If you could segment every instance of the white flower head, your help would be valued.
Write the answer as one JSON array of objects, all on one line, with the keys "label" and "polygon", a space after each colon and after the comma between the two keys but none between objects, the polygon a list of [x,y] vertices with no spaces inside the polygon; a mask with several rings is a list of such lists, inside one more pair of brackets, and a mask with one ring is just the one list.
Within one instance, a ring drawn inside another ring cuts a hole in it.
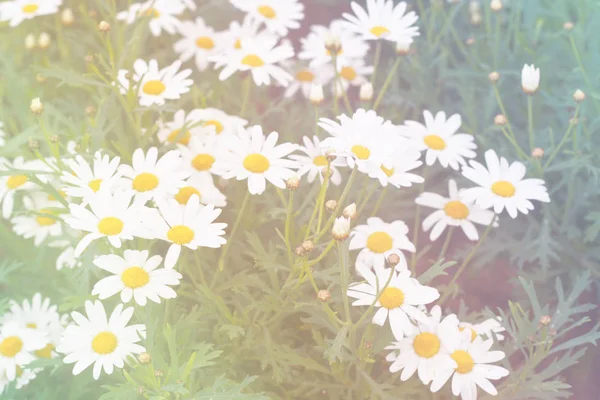
[{"label": "white flower head", "polygon": [[300,21],[304,18],[304,5],[297,0],[230,0],[235,7],[247,13],[248,16],[264,24],[267,30],[280,36],[286,36],[289,30],[299,29],[300,25]]},{"label": "white flower head", "polygon": [[182,21],[179,31],[183,38],[177,41],[174,45],[174,50],[178,53],[181,61],[185,62],[193,58],[199,71],[203,71],[207,69],[209,65],[209,58],[223,51],[227,43],[227,33],[215,32],[213,28],[208,26],[201,17],[197,17],[195,21]]},{"label": "white flower head", "polygon": [[406,187],[411,187],[413,183],[424,183],[424,178],[413,173],[409,172],[421,166],[424,163],[420,160],[421,154],[412,144],[409,140],[403,140],[397,145],[395,150],[390,154],[387,168],[383,163],[379,169],[372,169],[369,173],[370,177],[378,179],[382,186],[386,187],[389,183],[397,188]]},{"label": "white flower head", "polygon": [[64,171],[60,179],[67,184],[63,187],[66,194],[71,197],[78,198],[82,198],[84,202],[88,202],[101,188],[109,191],[113,189],[119,181],[121,174],[117,172],[120,161],[120,157],[115,157],[111,159],[109,155],[103,155],[98,151],[94,156],[92,166],[81,155],[77,155],[72,159],[67,159],[64,162],[71,171]]},{"label": "white flower head", "polygon": [[197,175],[190,178],[186,181],[185,186],[181,187],[178,192],[174,197],[174,198],[180,205],[185,206],[193,195],[198,195],[201,204],[208,205],[212,205],[216,207],[225,207],[227,203],[226,197],[214,184],[212,176],[208,175]]},{"label": "white flower head", "polygon": [[176,17],[186,9],[180,0],[149,0],[142,3],[132,3],[128,10],[119,12],[116,16],[117,20],[124,21],[128,24],[132,24],[141,18],[145,18],[149,19],[149,27],[152,35],[156,37],[161,35],[163,31],[174,34],[181,25],[181,21]]},{"label": "white flower head", "polygon": [[59,8],[62,4],[62,0],[13,0],[1,4],[0,13],[0,21],[9,21],[9,26],[14,27],[20,24],[24,21],[40,16],[58,13]]},{"label": "white flower head", "polygon": [[229,141],[227,137],[214,136],[204,137],[206,138],[194,137],[189,141],[188,146],[179,145],[182,157],[181,169],[185,170],[191,177],[200,177],[221,176],[226,170],[225,160],[229,157],[229,150],[227,145]]},{"label": "white flower head", "polygon": [[505,339],[504,332],[507,330],[501,325],[502,320],[501,317],[487,319],[479,323],[474,324],[467,322],[459,322],[459,330],[462,331],[466,329],[470,330],[472,339],[473,340],[478,336],[484,336],[485,339],[491,339],[495,336],[499,342]]},{"label": "white flower head", "polygon": [[7,219],[12,215],[13,211],[16,193],[20,191],[29,191],[38,187],[29,178],[27,175],[21,173],[30,170],[35,170],[36,164],[30,161],[26,161],[21,157],[17,157],[11,162],[5,159],[0,158],[0,171],[7,172],[14,170],[18,170],[8,175],[0,175],[0,201],[2,204],[2,217]]},{"label": "white flower head", "polygon": [[348,29],[360,35],[366,40],[377,40],[382,39],[396,42],[407,41],[412,42],[414,37],[419,35],[419,28],[413,24],[419,19],[414,11],[406,13],[407,4],[403,1],[394,6],[394,0],[367,0],[367,11],[356,2],[351,2],[351,7],[354,12],[354,15],[346,13],[342,15],[348,22]]},{"label": "white flower head", "polygon": [[324,180],[323,175],[329,163],[330,172],[330,179],[333,184],[338,185],[341,183],[341,175],[337,167],[344,166],[344,162],[336,157],[333,161],[329,161],[327,156],[321,147],[320,141],[317,136],[313,136],[312,140],[304,135],[303,140],[304,145],[297,148],[306,155],[291,154],[289,158],[298,162],[298,169],[297,173],[299,177],[306,175],[309,183],[312,183],[318,175],[322,184]]},{"label": "white flower head", "polygon": [[525,64],[522,70],[521,78],[522,86],[523,91],[527,94],[532,95],[538,90],[540,81],[540,69],[535,67],[533,64],[529,65]]},{"label": "white flower head", "polygon": [[286,89],[284,96],[287,97],[293,97],[296,93],[301,92],[305,99],[311,99],[311,90],[314,85],[320,85],[321,87],[329,84],[335,75],[330,65],[315,67],[305,66],[299,63],[293,67],[294,73],[294,79]]},{"label": "white flower head", "polygon": [[38,247],[49,237],[56,237],[62,235],[63,229],[60,216],[54,209],[61,208],[61,204],[53,200],[48,200],[48,195],[40,192],[32,197],[23,199],[23,204],[30,213],[23,215],[19,215],[12,218],[13,230],[15,233],[27,239],[34,238],[34,245]]},{"label": "white flower head", "polygon": [[34,352],[43,348],[48,344],[48,337],[44,332],[29,328],[15,321],[11,321],[5,323],[0,326],[0,376],[5,376],[10,381],[15,380],[18,368],[27,364],[35,359]]}]

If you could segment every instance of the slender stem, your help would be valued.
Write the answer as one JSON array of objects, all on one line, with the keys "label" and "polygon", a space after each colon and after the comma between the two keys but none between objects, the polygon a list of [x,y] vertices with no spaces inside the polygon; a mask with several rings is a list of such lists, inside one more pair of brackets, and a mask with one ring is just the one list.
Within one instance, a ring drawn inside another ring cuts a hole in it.
[{"label": "slender stem", "polygon": [[332,213],[331,217],[327,221],[323,229],[317,233],[317,236],[315,242],[319,242],[318,241],[332,225],[338,212],[342,206],[349,192],[354,180],[356,176],[357,166],[356,168],[356,164],[351,174],[341,195],[336,208]]},{"label": "slender stem", "polygon": [[[544,166],[544,169],[548,168],[548,167],[554,159],[558,154],[560,150],[565,143],[569,137],[575,125],[574,121],[569,123],[569,126],[566,132],[561,141],[557,147],[549,158]],[[575,111],[574,115],[573,120],[576,120],[578,116],[579,110],[579,105],[578,105]]]},{"label": "slender stem", "polygon": [[247,76],[244,80],[243,99],[240,114],[240,116],[245,116],[246,110],[250,95],[252,83],[251,75],[249,72]]},{"label": "slender stem", "polygon": [[380,104],[386,92],[391,84],[394,77],[396,73],[402,59],[399,55],[395,62],[390,70],[382,88],[379,93],[373,105],[372,109],[375,111]]},{"label": "slender stem", "polygon": [[512,125],[506,111],[506,109],[503,102],[498,89],[497,84],[492,84],[495,96],[497,100],[498,104],[499,107],[503,115],[506,117],[507,121],[507,126],[510,133],[514,141],[516,138],[514,132],[512,128]]},{"label": "slender stem", "polygon": [[377,43],[375,52],[372,77],[371,78],[371,82],[373,86],[375,85],[376,81],[376,77],[380,59],[382,47],[382,40],[377,40]]},{"label": "slender stem", "polygon": [[[247,206],[250,195],[249,191],[246,191],[246,193],[230,234],[228,239],[221,253],[218,263],[218,270],[221,271],[224,269],[224,265],[228,251],[232,243],[241,222],[245,210]],[[215,276],[213,278],[213,282],[211,282],[211,287],[213,286],[217,274],[215,272]]]},{"label": "slender stem", "polygon": [[450,226],[444,243],[440,254],[439,259],[445,258],[444,257],[448,248],[449,244],[451,240],[452,235],[455,229],[455,226]]},{"label": "slender stem", "polygon": [[384,187],[379,197],[371,214],[371,217],[375,216],[378,212],[380,208],[387,193],[389,185]]},{"label": "slender stem", "polygon": [[[590,79],[589,75],[587,73],[582,61],[581,56],[574,40],[572,34],[569,38],[570,44],[575,57],[579,67],[583,75],[584,79],[589,88],[593,86]],[[595,97],[591,97],[597,110],[600,110],[600,107]]]},{"label": "slender stem", "polygon": [[352,324],[347,293],[348,287],[348,273],[347,264],[344,256],[346,253],[344,250],[344,246],[342,246],[342,242],[338,242],[337,245],[338,255],[341,277],[341,283],[342,293],[344,306],[345,318],[347,324]]},{"label": "slender stem", "polygon": [[528,156],[518,143],[515,140],[504,128],[500,128],[503,134],[506,138],[513,146],[521,158],[526,159],[528,158]]},{"label": "slender stem", "polygon": [[[419,230],[421,220],[420,222],[421,207],[417,203],[415,217],[413,228],[413,238],[412,242],[416,248],[418,248]],[[417,251],[412,253],[411,260],[411,270],[412,276],[416,276]]]},{"label": "slender stem", "polygon": [[[311,232],[312,225],[318,212],[321,216],[324,205],[325,201],[324,201],[326,194],[329,180],[330,170],[329,164],[326,171],[326,175],[320,189],[315,206],[312,213],[307,226],[304,238],[304,241],[307,240]],[[318,234],[319,230],[316,231]]]},{"label": "slender stem", "polygon": [[533,151],[535,144],[533,126],[533,96],[528,94],[527,98],[528,120],[528,127],[529,141],[530,151]]},{"label": "slender stem", "polygon": [[337,56],[336,54],[332,54],[331,58],[333,66],[334,72],[333,91],[332,89],[333,97],[333,109],[334,117],[338,115],[338,99],[337,92],[339,80],[339,73],[337,67]]},{"label": "slender stem", "polygon": [[294,269],[294,264],[291,245],[290,240],[290,232],[291,224],[293,213],[293,200],[294,190],[290,190],[287,205],[287,209],[284,234],[285,236],[286,246],[288,254],[288,258],[290,266],[290,268]]}]

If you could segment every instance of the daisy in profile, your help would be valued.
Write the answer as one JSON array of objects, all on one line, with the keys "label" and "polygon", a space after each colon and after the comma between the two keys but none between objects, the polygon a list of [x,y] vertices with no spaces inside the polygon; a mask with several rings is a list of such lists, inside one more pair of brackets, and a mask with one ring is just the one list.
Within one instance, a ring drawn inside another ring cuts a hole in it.
[{"label": "daisy in profile", "polygon": [[464,192],[459,191],[455,181],[450,179],[448,184],[449,188],[449,196],[447,198],[435,193],[425,192],[419,195],[414,201],[420,205],[433,208],[438,209],[423,220],[423,230],[428,232],[431,228],[430,238],[433,242],[441,235],[448,226],[458,226],[470,240],[476,241],[480,238],[474,223],[486,226],[490,225],[494,219],[494,213],[488,210],[481,209],[480,207],[465,199]]},{"label": "daisy in profile", "polygon": [[500,316],[495,318],[490,318],[480,323],[474,324],[466,322],[459,322],[459,331],[470,330],[472,340],[475,340],[475,337],[479,336],[483,336],[487,339],[492,339],[494,335],[499,342],[505,339],[504,332],[507,330],[502,326],[501,322],[502,320]]},{"label": "daisy in profile", "polygon": [[62,361],[67,364],[75,363],[72,374],[77,375],[93,364],[93,376],[96,381],[100,377],[102,370],[109,375],[113,373],[114,367],[123,368],[125,359],[133,354],[139,354],[146,351],[144,347],[139,344],[140,336],[145,337],[145,326],[141,324],[127,326],[134,312],[133,306],[123,310],[123,304],[118,304],[108,319],[103,304],[99,301],[86,301],[85,306],[87,317],[78,312],[72,312],[71,315],[75,323],[66,328],[59,345],[57,351],[66,355]]},{"label": "daisy in profile", "polygon": [[2,3],[1,5],[0,12],[0,21],[9,21],[9,26],[14,27],[20,24],[24,21],[40,16],[54,14],[58,12],[59,8],[62,4],[62,0],[14,0]]},{"label": "daisy in profile", "polygon": [[227,203],[226,197],[214,184],[212,176],[208,175],[198,175],[190,178],[186,181],[185,186],[181,187],[178,192],[174,197],[174,198],[180,205],[185,206],[193,195],[198,195],[201,204],[208,205],[212,205],[216,207],[225,207]]},{"label": "daisy in profile", "polygon": [[502,367],[491,364],[505,358],[505,353],[501,351],[490,351],[494,340],[483,340],[480,336],[471,341],[471,333],[465,330],[461,332],[456,329],[449,331],[441,337],[442,345],[447,349],[454,364],[454,368],[439,369],[434,376],[430,388],[435,394],[452,376],[452,391],[455,396],[460,396],[464,399],[473,400],[477,398],[477,386],[491,395],[497,395],[497,390],[490,381],[500,379],[508,375],[509,371]]},{"label": "daisy in profile", "polygon": [[349,245],[350,250],[361,250],[356,261],[356,267],[359,272],[366,268],[367,269],[373,268],[377,270],[384,268],[386,260],[391,254],[395,254],[400,257],[400,261],[396,268],[398,270],[403,270],[407,268],[407,261],[402,251],[416,252],[415,246],[410,241],[407,236],[408,232],[408,226],[402,221],[398,220],[391,223],[387,223],[377,217],[372,217],[367,220],[367,225],[360,225],[356,226],[352,233],[352,238]]},{"label": "daisy in profile", "polygon": [[0,327],[0,377],[5,375],[9,382],[15,380],[19,368],[28,364],[36,358],[34,352],[44,348],[48,342],[48,338],[43,332],[33,329],[27,327],[14,321],[10,321],[2,324]]},{"label": "daisy in profile", "polygon": [[377,40],[382,39],[397,42],[407,42],[412,43],[414,37],[419,35],[419,30],[417,26],[413,26],[418,19],[418,17],[414,11],[406,13],[407,8],[407,4],[403,1],[394,6],[394,0],[367,0],[367,11],[356,2],[351,2],[351,7],[354,12],[354,15],[346,13],[342,15],[348,22],[348,29],[364,38],[366,40]]},{"label": "daisy in profile", "polygon": [[[17,367],[17,373],[15,381],[15,388],[18,390],[24,387],[28,384],[34,379],[36,378],[37,374],[41,369],[37,369],[33,370],[28,368]],[[11,383],[6,376],[0,376],[0,396],[3,392],[5,387]]]},{"label": "daisy in profile", "polygon": [[77,268],[83,266],[80,257],[75,257],[75,247],[70,245],[66,245],[61,252],[57,257],[56,262],[56,269],[60,271],[61,269],[65,268],[72,269]]},{"label": "daisy in profile", "polygon": [[260,31],[260,27],[261,23],[247,14],[246,14],[241,23],[237,21],[232,21],[229,26],[229,30],[225,31],[226,37],[226,42],[225,51],[241,50],[242,46],[242,39],[253,38],[258,35],[267,34],[263,31]]},{"label": "daisy in profile", "polygon": [[82,198],[84,202],[88,202],[101,188],[107,190],[112,190],[120,179],[120,173],[118,173],[118,168],[120,161],[120,157],[115,157],[111,159],[109,155],[103,155],[99,152],[96,152],[91,166],[81,155],[77,155],[72,159],[66,159],[64,162],[71,171],[64,171],[60,179],[66,184],[63,188],[67,195],[74,198]]},{"label": "daisy in profile", "polygon": [[336,87],[336,95],[340,95],[347,91],[350,86],[359,86],[369,81],[367,77],[373,73],[373,66],[367,66],[363,59],[356,59],[352,60],[349,60],[346,64],[338,66],[338,72],[339,78]]},{"label": "daisy in profile", "polygon": [[424,115],[425,125],[415,121],[405,121],[405,125],[404,134],[413,141],[418,150],[426,152],[425,159],[427,165],[433,165],[436,160],[446,169],[449,165],[452,169],[457,170],[466,163],[465,158],[474,158],[476,155],[475,151],[476,147],[473,136],[469,134],[459,133],[455,133],[460,129],[461,123],[461,119],[460,115],[456,114],[447,119],[445,112],[439,112],[434,116],[428,111],[424,111]]},{"label": "daisy in profile", "polygon": [[180,150],[182,155],[182,162],[180,167],[193,177],[209,177],[213,175],[220,176],[225,171],[223,160],[227,158],[229,152],[224,143],[218,136],[210,136],[205,138],[197,137],[193,137],[187,146],[180,146]]},{"label": "daisy in profile", "polygon": [[442,319],[441,307],[435,305],[426,321],[417,321],[417,325],[413,327],[411,333],[399,341],[393,343],[385,348],[392,351],[385,359],[391,363],[389,370],[393,373],[403,370],[400,376],[401,381],[407,381],[417,372],[419,378],[423,384],[428,385],[439,369],[452,369],[454,365],[449,353],[442,345],[441,338],[451,329],[456,330],[458,322],[456,315],[452,314],[448,315]]},{"label": "daisy in profile", "polygon": [[248,38],[242,39],[241,48],[233,51],[227,51],[213,58],[216,64],[216,68],[224,66],[218,77],[221,81],[226,80],[236,72],[242,72],[249,71],[252,75],[254,82],[257,86],[270,85],[272,77],[279,85],[286,87],[294,78],[280,66],[278,64],[294,56],[294,51],[292,47],[288,45],[277,45],[278,38],[266,35],[261,35],[253,38]]},{"label": "daisy in profile", "polygon": [[157,135],[160,142],[168,144],[175,143],[184,145],[188,144],[192,136],[201,135],[201,122],[192,111],[186,114],[185,110],[181,109],[174,113],[172,121],[159,121],[159,127]]},{"label": "daisy in profile", "polygon": [[530,200],[545,202],[550,202],[544,180],[538,179],[524,179],[526,172],[525,166],[519,162],[510,163],[503,157],[499,158],[494,150],[491,149],[485,152],[486,167],[472,159],[469,166],[463,167],[462,174],[468,179],[476,183],[479,187],[464,189],[463,193],[465,200],[474,202],[480,207],[484,209],[492,208],[497,215],[505,209],[512,218],[516,218],[519,212],[526,214],[535,208]]},{"label": "daisy in profile", "polygon": [[167,299],[176,298],[176,293],[170,286],[179,284],[183,275],[172,269],[158,268],[162,262],[162,257],[157,254],[149,258],[149,251],[125,250],[123,257],[113,254],[100,256],[94,259],[93,263],[98,267],[113,274],[97,282],[92,291],[92,295],[98,295],[100,300],[106,299],[120,292],[121,301],[126,304],[133,298],[138,305],[145,306],[148,299],[156,303],[160,303],[162,298]]},{"label": "daisy in profile", "polygon": [[344,162],[334,157],[334,161],[329,161],[324,151],[322,150],[319,138],[314,135],[312,140],[304,135],[303,140],[304,145],[297,148],[306,155],[301,155],[293,154],[288,157],[291,159],[297,161],[298,167],[297,175],[300,177],[307,175],[308,182],[312,183],[317,175],[322,183],[324,179],[323,174],[329,163],[330,173],[330,179],[333,184],[338,185],[341,183],[341,175],[337,167],[344,166]]},{"label": "daisy in profile", "polygon": [[350,285],[348,289],[348,296],[356,299],[351,305],[356,306],[369,306],[373,304],[377,310],[373,316],[372,323],[383,326],[389,318],[389,324],[396,340],[400,340],[404,337],[410,335],[413,331],[414,326],[411,320],[427,323],[429,319],[420,307],[431,303],[439,298],[439,292],[434,288],[421,285],[414,279],[410,277],[410,271],[405,270],[398,273],[392,269],[384,268],[374,271],[366,269],[362,272],[366,282]]},{"label": "daisy in profile", "polygon": [[286,186],[285,181],[296,174],[293,169],[297,168],[297,162],[284,158],[297,149],[295,144],[288,143],[276,144],[280,135],[276,132],[271,132],[266,138],[261,127],[257,125],[240,132],[238,136],[230,141],[230,148],[231,152],[225,164],[228,170],[221,176],[225,179],[235,178],[239,180],[248,180],[248,189],[251,194],[261,194],[266,190],[266,180],[283,190]]},{"label": "daisy in profile", "polygon": [[[30,181],[29,177],[17,171],[21,171],[34,170],[34,164],[23,159],[23,157],[17,157],[11,162],[5,159],[0,158],[0,171],[11,173],[8,175],[0,174],[0,201],[2,204],[2,217],[8,219],[12,214],[14,206],[15,196],[18,192],[33,190],[37,186]],[[18,170],[14,172],[10,172],[13,170]]]},{"label": "daisy in profile", "polygon": [[189,177],[189,172],[181,169],[182,162],[181,153],[177,150],[170,150],[159,158],[157,147],[152,147],[144,154],[143,149],[139,148],[134,151],[132,159],[132,166],[126,165],[120,165],[119,170],[123,177],[123,186],[135,193],[136,199],[142,202],[158,198],[165,198],[174,195],[183,184],[183,181]]},{"label": "daisy in profile", "polygon": [[63,231],[60,215],[57,213],[56,208],[63,208],[59,202],[47,200],[47,195],[43,194],[43,196],[35,196],[36,201],[29,198],[23,198],[23,203],[29,214],[15,216],[11,221],[15,233],[27,239],[34,238],[34,246],[39,247],[47,238],[61,236]]},{"label": "daisy in profile", "polygon": [[391,155],[388,167],[381,165],[380,169],[374,169],[370,171],[369,176],[373,178],[378,179],[382,186],[386,186],[390,184],[398,189],[402,187],[411,187],[413,183],[424,183],[424,178],[413,173],[409,172],[421,166],[423,163],[420,159],[421,153],[412,147],[408,141],[403,141]]},{"label": "daisy in profile", "polygon": [[142,18],[148,18],[150,31],[154,37],[160,36],[163,30],[171,34],[175,34],[181,23],[177,16],[185,10],[184,4],[178,0],[149,0],[142,3],[132,3],[128,10],[119,12],[116,16],[117,20],[124,21],[128,24],[132,24],[136,21]]},{"label": "daisy in profile", "polygon": [[174,267],[178,260],[183,246],[195,251],[199,247],[219,248],[227,242],[224,238],[226,223],[218,223],[214,222],[221,213],[221,209],[215,208],[211,205],[201,206],[198,195],[192,195],[183,208],[175,199],[163,200],[157,200],[157,205],[161,215],[161,220],[155,220],[153,229],[156,237],[171,243],[165,258],[165,267],[169,269]]},{"label": "daisy in profile", "polygon": [[304,5],[297,0],[230,0],[235,7],[245,12],[252,18],[265,24],[267,30],[283,37],[287,35],[289,30],[299,29],[300,25],[300,21],[304,18]]},{"label": "daisy in profile", "polygon": [[196,119],[203,122],[198,128],[202,135],[205,136],[215,135],[220,136],[237,135],[240,130],[244,129],[248,121],[237,116],[229,115],[220,109],[212,108],[205,108],[203,109],[195,109],[190,112],[194,119]]},{"label": "daisy in profile", "polygon": [[331,66],[310,67],[299,64],[295,66],[294,79],[286,89],[284,95],[286,97],[293,97],[296,93],[301,92],[305,99],[310,99],[310,91],[313,84],[324,86],[329,84],[335,75],[332,70]]},{"label": "daisy in profile", "polygon": [[156,60],[150,60],[147,64],[144,60],[138,59],[133,63],[133,75],[131,80],[127,77],[130,72],[121,69],[118,73],[118,82],[121,93],[126,94],[132,87],[136,92],[139,99],[139,104],[143,106],[160,105],[164,105],[166,100],[174,100],[179,99],[181,95],[190,91],[190,87],[193,83],[192,79],[188,79],[192,73],[191,69],[179,70],[181,66],[181,61],[176,61],[168,67],[159,70],[158,64]]},{"label": "daisy in profile", "polygon": [[174,48],[175,52],[179,53],[179,58],[182,62],[186,62],[193,58],[199,71],[203,71],[207,69],[209,65],[209,58],[223,51],[226,42],[224,33],[216,33],[213,28],[208,26],[201,17],[197,17],[195,21],[186,21],[182,22],[178,32],[184,37],[174,44]]}]

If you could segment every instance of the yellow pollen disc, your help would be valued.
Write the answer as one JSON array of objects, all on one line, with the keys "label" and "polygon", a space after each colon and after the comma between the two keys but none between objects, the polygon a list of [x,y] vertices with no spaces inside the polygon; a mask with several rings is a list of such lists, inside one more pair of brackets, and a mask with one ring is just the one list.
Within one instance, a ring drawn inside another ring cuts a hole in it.
[{"label": "yellow pollen disc", "polygon": [[43,348],[34,352],[37,357],[42,358],[48,359],[52,358],[52,352],[55,348],[52,344],[48,344]]},{"label": "yellow pollen disc", "polygon": [[94,179],[88,183],[88,185],[94,192],[98,192],[100,188],[102,181],[102,179]]},{"label": "yellow pollen disc", "polygon": [[[178,141],[177,142],[181,144],[186,145],[188,144],[191,138],[191,135],[189,131],[185,131],[180,137]],[[176,139],[180,134],[180,130],[178,129],[173,131],[168,135],[167,140],[169,142],[174,142]]]},{"label": "yellow pollen disc", "polygon": [[27,182],[28,180],[27,176],[23,175],[13,175],[15,176],[11,176],[7,179],[6,186],[10,189],[15,189],[21,186]]},{"label": "yellow pollen disc", "polygon": [[430,358],[434,356],[439,352],[440,346],[440,341],[437,335],[428,332],[424,332],[416,336],[413,343],[413,347],[416,354],[421,357],[426,358]]},{"label": "yellow pollen disc", "polygon": [[367,240],[367,248],[375,253],[384,253],[392,249],[393,243],[392,237],[386,232],[379,231],[374,233],[370,234]]},{"label": "yellow pollen disc", "polygon": [[194,157],[194,158],[191,163],[194,168],[199,171],[206,171],[210,169],[215,161],[215,159],[212,155],[208,154],[199,154]]},{"label": "yellow pollen disc", "polygon": [[[36,218],[37,223],[42,226],[49,226],[55,224],[57,221],[53,218],[48,216],[38,215]],[[52,213],[47,209],[41,209],[39,214],[52,215]]]},{"label": "yellow pollen disc", "polygon": [[157,80],[150,80],[145,83],[143,87],[143,91],[145,94],[152,95],[159,95],[163,93],[166,89],[166,87],[161,81]]},{"label": "yellow pollen disc", "polygon": [[359,159],[361,160],[365,160],[369,158],[370,156],[370,150],[367,148],[363,146],[359,145],[354,145],[351,149],[352,153]]},{"label": "yellow pollen disc", "polygon": [[9,336],[4,339],[0,344],[0,355],[8,358],[12,358],[20,352],[23,346],[23,343],[19,337],[13,336]]},{"label": "yellow pollen disc", "polygon": [[357,77],[357,73],[355,69],[351,67],[346,66],[342,68],[340,72],[340,76],[349,81],[353,80]]},{"label": "yellow pollen disc", "polygon": [[205,36],[203,36],[196,39],[196,46],[199,48],[208,50],[214,48],[215,44],[212,38]]},{"label": "yellow pollen disc", "polygon": [[216,120],[208,120],[202,125],[205,126],[214,126],[217,134],[221,134],[224,129],[224,125],[220,122]]},{"label": "yellow pollen disc", "polygon": [[370,31],[372,34],[378,37],[381,37],[382,35],[391,32],[386,27],[382,26],[374,26]]},{"label": "yellow pollen disc", "polygon": [[102,332],[97,334],[92,341],[92,350],[98,354],[103,355],[110,354],[114,352],[116,348],[118,343],[117,338],[113,333],[109,332]]},{"label": "yellow pollen disc", "polygon": [[200,198],[200,192],[195,188],[190,186],[186,186],[186,187],[181,188],[177,194],[176,193],[175,198],[178,203],[183,205],[187,204],[191,196],[195,194],[199,196]]},{"label": "yellow pollen disc", "polygon": [[128,268],[122,273],[121,278],[124,285],[129,288],[134,289],[142,287],[146,285],[149,281],[149,274],[143,268],[136,266]]},{"label": "yellow pollen disc", "polygon": [[324,155],[321,155],[314,157],[313,160],[314,165],[319,166],[326,166],[328,163],[327,157],[323,156]]},{"label": "yellow pollen disc", "polygon": [[159,185],[159,180],[157,176],[151,173],[144,172],[136,176],[133,181],[133,189],[139,192],[146,192],[154,189]]},{"label": "yellow pollen disc", "polygon": [[296,73],[296,80],[300,81],[301,82],[312,82],[314,79],[314,74],[309,71],[305,70],[304,70]]},{"label": "yellow pollen disc", "polygon": [[150,8],[146,10],[141,12],[141,14],[149,17],[156,18],[160,17],[161,14],[160,13],[157,9],[153,8]]},{"label": "yellow pollen disc", "polygon": [[389,309],[394,309],[400,307],[404,302],[404,293],[400,289],[393,287],[386,287],[383,291],[379,297],[378,301],[384,308]]},{"label": "yellow pollen disc", "polygon": [[511,183],[507,181],[496,181],[492,186],[492,192],[497,195],[502,197],[507,198],[514,196],[516,190],[515,186]]},{"label": "yellow pollen disc", "polygon": [[254,54],[247,54],[241,61],[242,64],[247,65],[251,67],[260,67],[264,65],[264,63],[262,59],[258,56]]},{"label": "yellow pollen disc", "polygon": [[458,365],[456,369],[458,373],[464,374],[468,373],[472,371],[474,366],[474,361],[470,354],[463,350],[459,350],[452,352],[451,357]]},{"label": "yellow pollen disc", "polygon": [[389,169],[383,166],[381,166],[381,168],[386,175],[386,176],[391,177],[394,173],[394,168]]},{"label": "yellow pollen disc", "polygon": [[428,135],[424,137],[424,143],[430,148],[434,150],[443,150],[447,147],[445,142],[440,136],[436,135]]},{"label": "yellow pollen disc", "polygon": [[167,236],[170,241],[176,244],[182,245],[190,243],[194,238],[195,235],[193,230],[186,226],[182,225],[178,225],[173,227],[168,231]]},{"label": "yellow pollen disc", "polygon": [[265,18],[272,19],[276,17],[276,13],[274,9],[268,5],[258,6],[258,11],[261,15],[265,17]]},{"label": "yellow pollen disc", "polygon": [[113,235],[117,235],[123,231],[124,224],[121,220],[115,217],[107,217],[100,220],[98,224],[98,229],[101,234],[109,236]]},{"label": "yellow pollen disc", "polygon": [[28,4],[22,7],[22,11],[27,14],[29,14],[33,13],[37,11],[39,7],[37,4],[31,3],[32,4]]},{"label": "yellow pollen disc", "polygon": [[444,210],[446,215],[452,218],[460,220],[466,219],[469,215],[469,210],[467,206],[463,203],[459,201],[450,201],[444,206]]},{"label": "yellow pollen disc", "polygon": [[[476,339],[477,335],[476,331],[472,328],[468,328],[471,332],[471,342],[472,342]],[[459,327],[459,331],[464,331],[465,327]]]},{"label": "yellow pollen disc", "polygon": [[27,322],[26,327],[31,329],[35,329],[37,328],[37,324],[35,323],[28,323]]},{"label": "yellow pollen disc", "polygon": [[249,155],[244,159],[243,164],[244,168],[249,171],[255,173],[262,173],[268,170],[270,166],[269,160],[261,154],[255,153]]},{"label": "yellow pollen disc", "polygon": [[241,39],[237,38],[234,44],[234,48],[237,49],[241,49]]}]

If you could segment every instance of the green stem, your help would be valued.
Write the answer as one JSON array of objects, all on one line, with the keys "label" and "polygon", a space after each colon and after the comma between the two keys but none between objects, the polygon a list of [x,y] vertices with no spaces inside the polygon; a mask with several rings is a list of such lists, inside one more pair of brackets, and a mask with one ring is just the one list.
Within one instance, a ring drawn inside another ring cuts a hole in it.
[{"label": "green stem", "polygon": [[[230,234],[228,239],[221,253],[218,263],[218,271],[222,271],[224,269],[224,265],[228,251],[232,243],[236,233],[239,227],[246,208],[249,201],[250,194],[248,190],[246,193]],[[211,283],[212,288],[216,279],[217,274],[216,272]]]},{"label": "green stem", "polygon": [[337,245],[338,255],[341,277],[341,283],[342,293],[344,306],[345,318],[347,324],[352,324],[347,293],[348,287],[348,272],[347,265],[344,255],[346,254],[342,245],[342,242],[338,242]]},{"label": "green stem", "polygon": [[391,84],[394,77],[400,64],[401,60],[402,60],[400,56],[397,56],[396,60],[389,72],[387,77],[382,88],[379,93],[373,105],[372,110],[376,111],[382,100],[386,92]]},{"label": "green stem", "polygon": [[294,190],[290,190],[288,200],[286,217],[284,234],[285,236],[286,246],[288,254],[288,258],[290,266],[293,270],[294,266],[291,244],[290,241],[290,230],[293,211],[293,200]]},{"label": "green stem", "polygon": [[[563,145],[565,144],[571,133],[575,125],[576,124],[570,122],[567,130],[561,141],[548,160],[544,166],[544,169],[548,168],[548,167],[554,159],[558,154]],[[579,105],[578,105],[575,111],[575,116],[574,114],[573,120],[576,120],[578,116],[579,110]]]},{"label": "green stem", "polygon": [[339,73],[337,69],[337,55],[333,54],[331,58],[332,62],[334,71],[333,90],[332,89],[333,97],[333,109],[334,116],[335,118],[338,114],[338,97],[336,93],[337,93],[337,86],[339,82]]},{"label": "green stem", "polygon": [[388,186],[385,186],[382,191],[379,197],[371,214],[371,217],[375,216],[378,212],[380,208],[387,193],[389,187],[389,183]]},{"label": "green stem", "polygon": [[[330,171],[330,165],[328,164],[325,177],[319,192],[316,203],[308,223],[304,237],[304,241],[306,241],[311,233],[312,223],[313,225],[314,220],[318,212],[321,217],[322,215],[323,209],[325,201],[324,201],[326,194],[328,186]],[[319,230],[316,231],[318,234]],[[319,225],[320,228],[320,222]]]},{"label": "green stem", "polygon": [[244,80],[243,99],[240,114],[241,117],[245,116],[246,110],[250,95],[251,89],[252,84],[251,73],[248,73],[247,77]]},{"label": "green stem", "polygon": [[323,229],[317,233],[317,237],[316,238],[315,243],[323,236],[328,229],[330,229],[336,217],[337,213],[342,207],[343,203],[349,192],[354,180],[356,176],[357,166],[355,165],[343,191],[338,201],[336,209],[332,213]]},{"label": "green stem", "polygon": [[533,151],[535,144],[534,134],[533,127],[533,96],[528,94],[527,98],[528,120],[528,127],[529,141],[530,151]]},{"label": "green stem", "polygon": [[501,128],[501,131],[506,138],[513,146],[521,158],[526,159],[528,158],[528,156],[521,147],[510,134],[506,132],[505,128]]},{"label": "green stem", "polygon": [[455,229],[455,226],[450,226],[449,229],[439,257],[439,259],[445,258],[444,257],[448,248],[449,244],[451,240],[452,235]]},{"label": "green stem", "polygon": [[377,40],[377,42],[374,59],[374,66],[372,75],[371,80],[372,85],[375,86],[376,80],[377,69],[378,69],[381,53],[382,47],[382,40]]}]

